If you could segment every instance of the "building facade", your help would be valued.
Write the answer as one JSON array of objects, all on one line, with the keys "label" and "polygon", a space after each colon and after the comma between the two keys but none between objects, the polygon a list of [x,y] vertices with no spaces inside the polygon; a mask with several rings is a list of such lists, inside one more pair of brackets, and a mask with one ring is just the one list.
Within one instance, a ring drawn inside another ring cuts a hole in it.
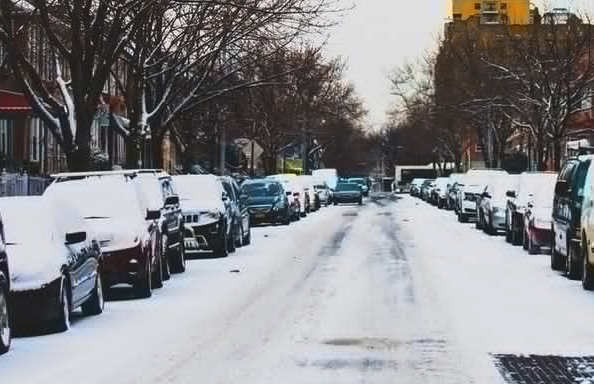
[{"label": "building facade", "polygon": [[452,5],[452,17],[454,21],[466,20],[470,17],[475,16],[479,18],[481,24],[529,24],[531,20],[530,0],[453,0]]}]

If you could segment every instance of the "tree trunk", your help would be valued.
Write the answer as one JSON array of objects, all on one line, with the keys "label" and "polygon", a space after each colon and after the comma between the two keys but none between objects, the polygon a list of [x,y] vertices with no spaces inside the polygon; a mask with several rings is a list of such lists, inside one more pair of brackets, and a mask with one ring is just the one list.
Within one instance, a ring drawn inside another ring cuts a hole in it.
[{"label": "tree trunk", "polygon": [[561,167],[561,154],[562,150],[561,145],[561,139],[556,137],[553,141],[553,145],[554,165],[554,171],[559,171]]},{"label": "tree trunk", "polygon": [[80,146],[76,149],[66,153],[66,158],[69,171],[74,172],[85,172],[93,170],[93,163],[89,144],[84,146]]},{"label": "tree trunk", "polygon": [[151,147],[153,164],[152,165],[153,168],[162,169],[165,167],[164,161],[163,145],[164,139],[164,135],[157,131],[159,130],[154,130],[151,139]]}]

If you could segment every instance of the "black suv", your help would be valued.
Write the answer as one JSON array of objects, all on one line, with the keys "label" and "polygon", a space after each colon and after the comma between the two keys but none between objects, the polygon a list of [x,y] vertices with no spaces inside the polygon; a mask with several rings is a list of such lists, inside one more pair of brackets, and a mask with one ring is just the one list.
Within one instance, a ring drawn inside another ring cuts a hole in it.
[{"label": "black suv", "polygon": [[551,266],[552,270],[565,270],[570,279],[581,279],[582,273],[581,230],[580,226],[584,185],[589,166],[594,156],[590,155],[582,155],[577,157],[569,158],[564,164],[560,170],[555,188],[555,192],[553,204],[552,223]]},{"label": "black suv", "polygon": [[251,241],[250,218],[246,201],[240,198],[240,189],[233,177],[223,176],[219,178],[228,197],[225,203],[229,205],[231,216],[231,237],[229,240],[228,250],[232,252],[238,247],[248,245]]},{"label": "black suv", "polygon": [[183,273],[186,269],[186,257],[183,237],[184,231],[184,219],[180,206],[179,197],[175,191],[172,177],[167,172],[158,169],[152,170],[143,169],[136,171],[139,179],[148,177],[158,179],[160,188],[158,195],[158,201],[161,211],[161,216],[159,221],[162,238],[161,243],[162,251],[166,261],[163,270],[165,281],[169,278],[169,273]]},{"label": "black suv", "polygon": [[9,301],[8,297],[10,290],[10,279],[8,262],[5,250],[5,237],[2,219],[0,217],[0,354],[7,352],[11,343],[11,332],[9,310]]}]

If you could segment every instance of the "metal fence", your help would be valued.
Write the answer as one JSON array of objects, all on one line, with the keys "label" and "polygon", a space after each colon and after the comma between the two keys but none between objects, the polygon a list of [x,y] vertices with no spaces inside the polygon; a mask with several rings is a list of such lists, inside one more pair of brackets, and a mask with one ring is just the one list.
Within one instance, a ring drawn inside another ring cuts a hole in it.
[{"label": "metal fence", "polygon": [[27,174],[17,174],[7,173],[3,171],[0,175],[0,196],[17,196],[42,195],[49,183],[49,179],[41,177],[31,176]]}]

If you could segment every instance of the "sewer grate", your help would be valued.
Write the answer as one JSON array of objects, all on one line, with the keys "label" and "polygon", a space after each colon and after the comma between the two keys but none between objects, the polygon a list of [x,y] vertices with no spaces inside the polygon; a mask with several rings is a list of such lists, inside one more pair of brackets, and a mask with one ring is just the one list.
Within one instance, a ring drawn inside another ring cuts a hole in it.
[{"label": "sewer grate", "polygon": [[494,355],[495,365],[500,373],[507,382],[511,384],[569,384],[571,383],[594,384],[594,356],[574,357],[543,355],[500,355]]}]

